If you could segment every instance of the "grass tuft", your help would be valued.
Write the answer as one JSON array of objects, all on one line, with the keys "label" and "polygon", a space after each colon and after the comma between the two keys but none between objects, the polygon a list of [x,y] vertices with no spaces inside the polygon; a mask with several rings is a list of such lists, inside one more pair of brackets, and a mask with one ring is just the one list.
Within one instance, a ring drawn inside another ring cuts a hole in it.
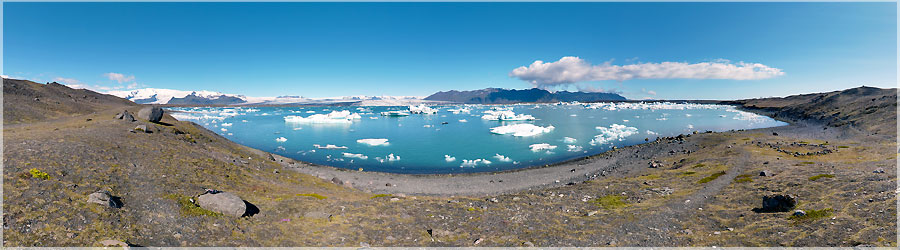
[{"label": "grass tuft", "polygon": [[593,204],[599,207],[606,209],[614,209],[628,206],[625,196],[617,195],[606,195],[589,201]]},{"label": "grass tuft", "polygon": [[747,174],[743,174],[735,177],[734,180],[735,183],[741,183],[752,182],[752,175]]},{"label": "grass tuft", "polygon": [[698,168],[706,166],[704,165],[706,164],[699,163],[695,165],[691,168]]},{"label": "grass tuft", "polygon": [[815,181],[822,178],[834,178],[835,176],[831,174],[821,174],[807,178],[811,181]]},{"label": "grass tuft", "polygon": [[707,183],[716,179],[721,176],[726,174],[726,172],[725,171],[721,171],[716,173],[715,173],[698,181],[698,184],[702,184]]},{"label": "grass tuft", "polygon": [[377,194],[371,197],[371,199],[374,199],[384,197],[389,197],[393,195],[387,194]]},{"label": "grass tuft", "polygon": [[807,213],[801,216],[791,215],[789,219],[793,220],[795,223],[807,221],[812,221],[823,218],[831,217],[833,215],[833,211],[830,207],[825,209],[817,210],[802,210]]},{"label": "grass tuft", "polygon": [[692,171],[686,171],[680,174],[683,175],[684,175],[684,176],[696,174],[696,172]]},{"label": "grass tuft", "polygon": [[313,193],[309,193],[307,194],[297,194],[297,196],[302,196],[313,197],[320,200],[325,199],[328,197],[317,194]]},{"label": "grass tuft", "polygon": [[50,179],[50,175],[38,169],[34,168],[33,168],[29,170],[29,171],[33,179],[34,178],[48,180]]}]

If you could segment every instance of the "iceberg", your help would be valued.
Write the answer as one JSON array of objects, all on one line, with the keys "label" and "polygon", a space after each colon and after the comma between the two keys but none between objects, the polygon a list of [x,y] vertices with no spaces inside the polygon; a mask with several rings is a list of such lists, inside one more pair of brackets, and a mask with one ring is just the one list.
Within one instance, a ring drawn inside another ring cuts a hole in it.
[{"label": "iceberg", "polygon": [[362,154],[356,154],[344,152],[343,155],[343,157],[348,158],[356,158],[364,160],[369,158],[368,157]]},{"label": "iceberg", "polygon": [[539,144],[533,144],[528,147],[533,151],[536,152],[544,150],[549,151],[554,149],[558,147],[547,143],[541,143]]},{"label": "iceberg", "polygon": [[346,149],[349,147],[343,146],[338,146],[330,144],[328,144],[325,146],[324,147],[318,144],[313,144],[313,146],[319,149]]},{"label": "iceberg", "polygon": [[477,166],[477,164],[481,163],[487,165],[493,163],[488,160],[484,159],[467,160],[463,159],[463,163],[459,166],[462,167],[473,167]]},{"label": "iceberg", "polygon": [[276,138],[275,141],[278,142],[285,142],[288,140],[284,137],[278,137],[280,138]]},{"label": "iceberg", "polygon": [[583,149],[581,146],[571,145],[567,145],[567,151],[571,152],[575,152],[580,151]]},{"label": "iceberg", "polygon": [[226,127],[234,125],[231,123],[222,123],[221,126]]},{"label": "iceberg", "polygon": [[221,128],[220,130],[224,132],[225,132],[229,131],[225,128]]},{"label": "iceberg", "polygon": [[389,144],[388,141],[388,139],[360,139],[356,141],[358,142],[356,143],[366,144],[370,146],[384,146]]},{"label": "iceberg", "polygon": [[646,130],[646,134],[651,135],[659,135],[659,134],[655,132],[650,130]]},{"label": "iceberg", "polygon": [[399,161],[400,159],[400,157],[395,155],[392,153],[387,156],[383,158],[381,157],[376,157],[376,161],[377,160],[382,163],[386,161]]},{"label": "iceberg", "polygon": [[400,111],[388,111],[384,112],[379,113],[383,116],[397,117],[404,116],[409,116],[410,114],[411,113]]},{"label": "iceberg", "polygon": [[469,121],[466,120],[466,119],[461,119],[457,121],[464,123]]},{"label": "iceberg", "polygon": [[488,110],[483,112],[486,113],[481,118],[485,120],[509,121],[518,121],[531,120],[535,120],[534,116],[522,114],[516,114],[512,111],[506,110]]},{"label": "iceberg", "polygon": [[624,140],[624,138],[638,133],[638,129],[634,127],[628,127],[624,125],[613,124],[608,127],[595,127],[602,133],[595,136],[595,138],[591,140],[590,144],[593,145],[604,144],[614,140]]},{"label": "iceberg", "polygon": [[532,136],[537,135],[543,133],[547,133],[553,130],[555,128],[551,125],[546,127],[537,126],[532,124],[511,124],[513,125],[508,125],[491,128],[491,132],[495,134],[499,134],[503,135],[507,134],[511,134],[518,137],[528,136]]},{"label": "iceberg", "polygon": [[408,109],[410,113],[415,114],[436,114],[438,109],[434,109],[422,104],[419,105],[415,106],[409,106]]},{"label": "iceberg", "polygon": [[563,142],[569,144],[573,144],[577,142],[577,139],[569,137],[564,137],[563,140]]},{"label": "iceberg", "polygon": [[[510,162],[511,160],[510,158],[499,154],[495,154],[494,158],[495,158],[502,162]],[[487,164],[489,164],[488,162]]]},{"label": "iceberg", "polygon": [[449,155],[444,155],[445,161],[449,162],[453,162],[456,161],[456,158]]},{"label": "iceberg", "polygon": [[292,123],[305,123],[324,124],[328,124],[351,123],[355,120],[361,119],[360,115],[345,110],[343,111],[333,111],[328,114],[317,114],[311,115],[307,117],[295,116],[285,116],[284,118],[285,122]]},{"label": "iceberg", "polygon": [[461,107],[463,108],[453,109],[448,109],[448,111],[452,112],[454,114],[466,113],[470,113],[471,111],[472,110],[466,107]]}]

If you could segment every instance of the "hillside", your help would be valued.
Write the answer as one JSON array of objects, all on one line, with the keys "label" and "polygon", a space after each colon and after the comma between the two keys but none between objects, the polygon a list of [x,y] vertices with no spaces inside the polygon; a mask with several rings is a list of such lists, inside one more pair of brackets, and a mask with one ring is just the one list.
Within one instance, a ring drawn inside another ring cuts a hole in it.
[{"label": "hillside", "polygon": [[72,89],[55,82],[44,84],[37,83],[30,81],[3,78],[3,103],[4,113],[3,120],[4,124],[11,124],[41,121],[57,118],[88,114],[110,107],[135,105],[134,103],[111,95],[102,94],[82,89]]},{"label": "hillside", "polygon": [[801,121],[812,120],[823,123],[828,126],[837,127],[849,126],[874,133],[889,134],[894,134],[897,128],[896,121],[897,89],[883,89],[864,86],[840,91],[789,96],[782,98],[766,98],[731,101],[725,103],[741,105],[745,109],[759,111],[776,118],[791,121]]},{"label": "hillside", "polygon": [[[896,116],[874,117],[896,109],[896,98],[891,105],[858,105],[840,111],[854,127],[818,124],[813,113],[846,106],[841,103],[862,103],[895,98],[895,91],[848,90],[826,94],[836,101],[820,109],[805,104],[805,95],[766,100],[768,113],[795,114],[799,122],[783,127],[716,133],[701,133],[668,138],[555,165],[521,171],[475,175],[411,176],[340,170],[299,162],[238,145],[196,124],[164,116],[161,122],[114,120],[114,114],[137,106],[125,100],[83,91],[96,102],[69,101],[71,93],[83,93],[61,85],[24,85],[20,82],[4,81],[4,88],[18,91],[4,92],[4,112],[27,110],[56,116],[30,116],[3,130],[3,245],[7,247],[52,246],[102,246],[107,239],[137,246],[281,246],[407,247],[634,246],[868,246],[897,247],[896,136],[887,133],[876,136],[854,132],[885,128],[896,123]],[[206,188],[230,192],[259,210],[242,217],[233,217],[203,209],[193,203]],[[498,187],[517,181],[520,175],[531,186],[501,193],[485,190],[485,195],[458,194],[453,196],[418,194],[414,181],[436,185],[447,182],[461,189],[470,186]],[[789,194],[797,198],[796,208],[810,216],[792,216],[793,212],[758,212],[764,195]],[[72,105],[83,105],[88,110],[62,114],[61,107],[29,101],[32,93],[42,93],[41,99],[55,100]],[[121,201],[121,209],[88,202],[90,194],[103,189]],[[131,132],[137,125],[144,125],[153,133]],[[789,152],[819,152],[829,148],[827,154],[795,155]],[[526,179],[546,172],[552,178]],[[659,162],[660,166],[648,168],[648,162]]]},{"label": "hillside", "polygon": [[425,100],[444,101],[457,103],[476,104],[498,104],[521,103],[542,103],[565,102],[577,101],[584,102],[627,100],[618,94],[610,93],[567,92],[569,91],[550,92],[546,90],[536,88],[523,90],[491,88],[468,91],[458,91],[454,90],[443,92],[438,92],[425,98]]}]

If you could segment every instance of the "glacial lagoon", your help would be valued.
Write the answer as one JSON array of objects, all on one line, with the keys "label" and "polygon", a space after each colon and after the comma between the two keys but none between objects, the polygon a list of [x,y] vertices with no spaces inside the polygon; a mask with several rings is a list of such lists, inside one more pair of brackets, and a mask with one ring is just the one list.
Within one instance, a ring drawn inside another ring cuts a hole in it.
[{"label": "glacial lagoon", "polygon": [[185,107],[169,108],[176,119],[195,122],[231,140],[244,145],[306,162],[355,170],[413,174],[443,174],[500,171],[545,165],[604,152],[614,147],[622,147],[652,141],[657,138],[698,132],[762,128],[787,125],[772,118],[738,110],[728,105],[677,103],[569,103],[547,104],[416,106],[388,107]]}]

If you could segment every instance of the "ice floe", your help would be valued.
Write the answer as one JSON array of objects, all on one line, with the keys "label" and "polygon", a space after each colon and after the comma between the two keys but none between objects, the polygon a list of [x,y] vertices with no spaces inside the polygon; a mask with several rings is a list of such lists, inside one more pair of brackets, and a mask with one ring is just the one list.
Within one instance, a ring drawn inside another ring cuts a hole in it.
[{"label": "ice floe", "polygon": [[343,111],[333,111],[328,114],[317,114],[311,115],[307,117],[295,116],[285,116],[284,118],[285,122],[292,123],[302,123],[325,124],[330,124],[351,123],[355,120],[361,119],[360,115],[345,110]]},{"label": "ice floe", "polygon": [[326,146],[322,146],[318,144],[313,144],[314,147],[318,149],[346,149],[349,147],[343,146],[338,146],[331,144],[327,144]]},{"label": "ice floe", "polygon": [[478,165],[479,163],[487,165],[493,163],[490,161],[485,159],[481,159],[469,160],[463,159],[461,164],[460,167],[474,167]]},{"label": "ice floe", "polygon": [[570,137],[564,137],[563,140],[563,142],[569,144],[573,144],[577,142],[577,139]]},{"label": "ice floe", "polygon": [[546,127],[537,126],[532,124],[522,123],[524,124],[515,124],[502,126],[491,128],[491,132],[495,134],[499,134],[503,135],[510,134],[514,136],[520,137],[525,136],[532,136],[537,135],[543,133],[547,133],[553,130],[555,128],[551,125]]},{"label": "ice floe", "polygon": [[370,146],[385,146],[389,144],[388,139],[360,139],[356,141],[358,142],[356,143],[366,144]]},{"label": "ice floe", "polygon": [[538,144],[533,144],[529,146],[530,150],[536,152],[544,150],[549,151],[554,149],[558,147],[557,146],[548,144],[549,143],[542,143]]},{"label": "ice floe", "polygon": [[409,106],[408,109],[410,113],[415,114],[436,114],[438,110],[427,106],[423,104],[419,105],[413,106]]},{"label": "ice floe", "polygon": [[369,158],[368,157],[362,154],[357,154],[344,152],[343,154],[342,152],[343,157],[350,158],[355,158],[364,160]]},{"label": "ice floe", "polygon": [[234,125],[231,123],[222,123],[221,126],[226,127]]},{"label": "ice floe", "polygon": [[278,142],[285,142],[288,140],[284,137],[278,137],[280,138],[276,138],[275,141]]},{"label": "ice floe", "polygon": [[595,136],[590,142],[591,145],[605,144],[611,141],[618,140],[624,140],[624,138],[638,133],[638,129],[634,127],[630,127],[623,125],[613,124],[608,127],[596,127],[596,129],[600,131],[600,134]]},{"label": "ice floe", "polygon": [[510,158],[499,154],[495,154],[494,158],[502,162],[510,162],[511,160]]},{"label": "ice floe", "polygon": [[410,113],[402,111],[387,111],[379,113],[383,116],[389,116],[393,117],[408,116],[410,115]]},{"label": "ice floe", "polygon": [[225,132],[229,131],[225,128],[221,128],[220,130],[224,132]]},{"label": "ice floe", "polygon": [[659,134],[655,132],[650,130],[646,130],[645,133],[649,135],[659,135]]},{"label": "ice floe", "polygon": [[466,119],[461,119],[457,121],[464,123],[469,121],[466,120]]},{"label": "ice floe", "polygon": [[399,161],[400,159],[400,157],[395,155],[392,153],[383,158],[381,157],[376,157],[376,160],[383,163],[383,162],[387,161],[390,162],[395,161]]},{"label": "ice floe", "polygon": [[448,109],[448,111],[454,114],[466,113],[470,113],[471,111],[472,110],[466,107],[461,107],[463,108],[452,109]]},{"label": "ice floe", "polygon": [[508,110],[488,110],[483,112],[486,113],[481,118],[485,120],[511,121],[535,120],[534,116],[523,114],[516,114],[515,112]]},{"label": "ice floe", "polygon": [[444,155],[445,161],[448,162],[452,162],[456,161],[456,158],[449,155]]}]

